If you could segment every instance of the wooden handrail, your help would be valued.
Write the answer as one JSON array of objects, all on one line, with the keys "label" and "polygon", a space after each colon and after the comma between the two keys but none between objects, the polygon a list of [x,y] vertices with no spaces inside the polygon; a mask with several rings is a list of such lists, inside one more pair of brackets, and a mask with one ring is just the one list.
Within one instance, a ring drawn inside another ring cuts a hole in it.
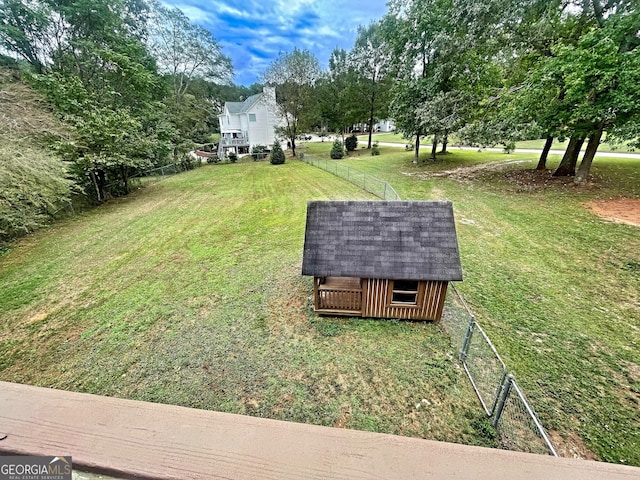
[{"label": "wooden handrail", "polygon": [[72,455],[75,469],[126,478],[154,480],[221,479],[276,479],[280,480],[307,479],[418,479],[431,480],[449,478],[484,480],[530,480],[543,478],[547,480],[629,480],[640,478],[640,468],[475,447],[391,435],[302,424],[78,393],[0,382],[0,431],[8,435],[0,444],[0,455]]}]

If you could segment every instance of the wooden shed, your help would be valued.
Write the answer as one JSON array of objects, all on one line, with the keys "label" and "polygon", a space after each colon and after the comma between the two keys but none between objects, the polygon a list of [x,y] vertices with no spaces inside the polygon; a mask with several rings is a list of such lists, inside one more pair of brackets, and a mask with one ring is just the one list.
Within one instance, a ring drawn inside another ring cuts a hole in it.
[{"label": "wooden shed", "polygon": [[403,319],[440,320],[449,281],[462,281],[462,273],[452,205],[449,201],[312,201],[308,203],[302,274],[314,277],[314,293],[315,311],[320,314]]}]

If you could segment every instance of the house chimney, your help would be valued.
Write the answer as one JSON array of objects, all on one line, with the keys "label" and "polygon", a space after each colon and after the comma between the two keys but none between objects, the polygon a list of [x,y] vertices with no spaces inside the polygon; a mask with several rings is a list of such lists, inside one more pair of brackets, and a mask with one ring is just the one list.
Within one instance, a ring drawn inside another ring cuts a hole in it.
[{"label": "house chimney", "polygon": [[275,102],[276,97],[276,93],[275,88],[276,87],[266,86],[262,88],[265,95],[268,99],[273,101]]}]

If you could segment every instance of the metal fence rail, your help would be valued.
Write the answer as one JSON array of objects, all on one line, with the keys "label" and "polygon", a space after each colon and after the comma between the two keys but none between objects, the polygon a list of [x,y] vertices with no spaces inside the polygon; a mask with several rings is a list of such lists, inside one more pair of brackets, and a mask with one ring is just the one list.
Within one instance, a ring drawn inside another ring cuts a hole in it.
[{"label": "metal fence rail", "polygon": [[483,408],[492,421],[498,432],[502,448],[533,453],[542,453],[558,456],[540,421],[513,377],[508,373],[505,365],[489,338],[474,318],[473,314],[458,291],[451,285],[448,291],[441,324],[444,329],[450,336],[454,344],[460,347],[459,357]]},{"label": "metal fence rail", "polygon": [[507,368],[486,334],[477,322],[470,320],[460,354],[460,358],[482,405],[486,413],[490,416],[494,413],[501,387],[507,375]]},{"label": "metal fence rail", "polygon": [[501,388],[493,423],[500,433],[501,448],[511,450],[524,451],[532,453],[557,455],[555,450],[543,427],[529,403],[521,390],[512,375],[508,375]]},{"label": "metal fence rail", "polygon": [[325,159],[304,155],[302,161],[317,167],[342,178],[356,185],[366,191],[385,200],[400,200],[400,197],[390,184],[369,174],[343,164],[338,161]]}]

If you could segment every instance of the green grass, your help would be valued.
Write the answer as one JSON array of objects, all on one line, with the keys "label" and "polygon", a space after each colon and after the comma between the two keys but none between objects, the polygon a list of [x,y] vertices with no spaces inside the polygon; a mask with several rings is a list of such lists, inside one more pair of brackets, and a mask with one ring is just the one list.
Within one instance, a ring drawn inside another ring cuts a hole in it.
[{"label": "green grass", "polygon": [[[414,143],[415,139],[408,140],[401,133],[378,133],[371,136],[373,141],[377,141],[383,143],[396,143],[405,144]],[[599,152],[625,152],[634,151],[628,146],[628,142],[612,145],[606,142],[606,135],[598,149]],[[520,141],[516,142],[516,149],[537,149],[542,150],[545,143],[545,139],[534,139],[536,140]],[[552,149],[559,150],[565,150],[569,141],[560,142],[556,140],[552,145]],[[368,139],[368,134],[358,136],[359,142],[359,147],[366,146]],[[450,149],[455,150],[455,145],[458,140],[454,136],[450,140]],[[430,145],[432,138],[425,138],[421,141],[426,145]],[[586,141],[582,148],[582,150],[586,150]],[[496,147],[502,148],[501,144]]]},{"label": "green grass", "polygon": [[[412,143],[412,140],[407,140],[402,134],[398,133],[374,133],[372,136],[372,141],[376,141],[386,143],[401,143],[405,144]],[[368,134],[361,134],[357,136],[359,141],[358,147],[366,146],[368,141]]]},{"label": "green grass", "polygon": [[279,419],[493,446],[494,438],[487,436],[479,406],[465,377],[454,361],[456,351],[437,324],[315,317],[312,312],[312,281],[300,275],[306,205],[308,199],[364,199],[372,197],[338,178],[296,160],[277,167],[264,162],[208,166],[173,177],[18,241],[0,260],[0,380]]},{"label": "green grass", "polygon": [[[640,227],[606,222],[593,214],[584,206],[587,201],[623,197],[640,198],[640,166],[637,160],[597,159],[593,166],[593,183],[580,188],[563,179],[536,184],[525,170],[536,167],[537,155],[458,151],[440,157],[437,162],[422,161],[419,165],[412,164],[412,154],[386,148],[378,158],[363,154],[340,161],[390,182],[404,199],[448,199],[454,202],[465,280],[459,287],[511,370],[516,376],[561,450],[567,455],[589,449],[600,459],[610,462],[640,465],[640,270]],[[550,158],[550,168],[557,164],[559,156]]]},{"label": "green grass", "polygon": [[[623,153],[633,151],[628,145],[628,141],[622,144],[616,144],[612,145],[608,143],[603,138],[603,143],[598,147],[598,152],[616,152]],[[545,143],[544,139],[521,141],[516,142],[516,151],[519,149],[537,149],[542,150]],[[568,141],[560,142],[556,140],[552,145],[552,149],[559,150],[565,150],[568,144]],[[585,142],[582,147],[583,152],[586,148],[587,142]]]},{"label": "green grass", "polygon": [[[0,258],[0,379],[275,418],[486,445],[494,444],[469,383],[454,363],[455,349],[435,324],[316,317],[311,312],[311,281],[299,275],[307,199],[369,198],[361,191],[330,174],[296,161],[275,168],[266,162],[210,166],[172,178],[26,238]],[[622,197],[640,198],[640,167],[636,160],[598,159],[593,164],[593,182],[581,188],[562,180],[530,175],[537,155],[453,150],[433,163],[425,160],[430,152],[424,151],[419,165],[412,164],[412,153],[385,146],[377,158],[362,150],[341,161],[390,182],[404,199],[450,199],[454,202],[465,280],[459,287],[532,403],[560,451],[567,455],[580,454],[611,462],[640,465],[640,229],[604,221],[584,208],[587,201]],[[330,143],[307,144],[305,154],[327,155]],[[424,397],[432,405],[416,408]],[[560,160],[552,155],[550,168]]]}]

